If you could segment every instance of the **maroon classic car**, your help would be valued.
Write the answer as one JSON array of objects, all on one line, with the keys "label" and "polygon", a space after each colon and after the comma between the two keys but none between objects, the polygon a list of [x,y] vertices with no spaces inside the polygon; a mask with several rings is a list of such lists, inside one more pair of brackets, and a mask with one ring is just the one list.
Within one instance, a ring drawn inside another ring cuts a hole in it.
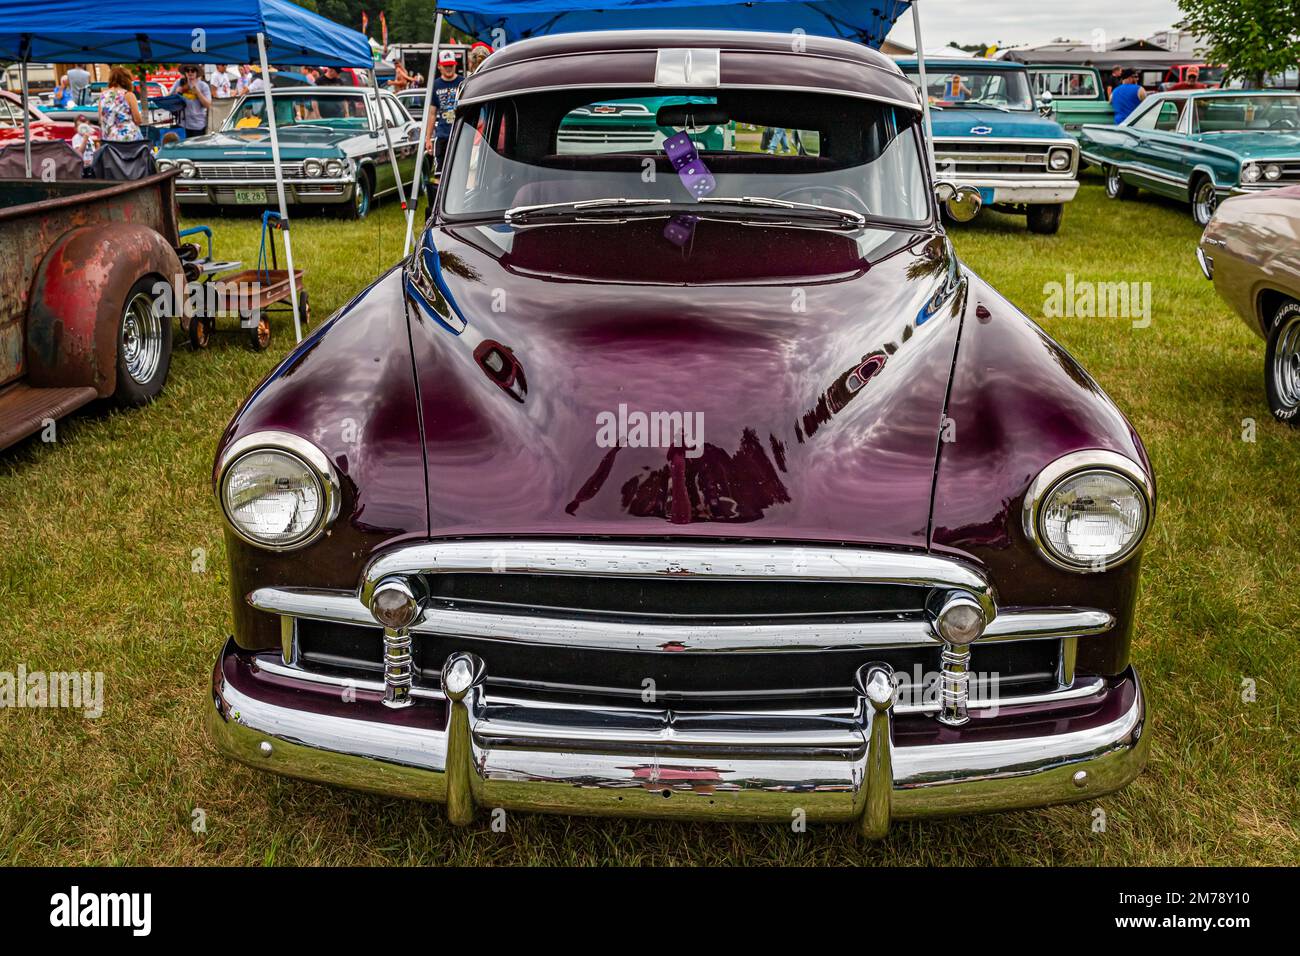
[{"label": "maroon classic car", "polygon": [[[491,809],[722,819],[854,821],[867,836],[883,835],[892,820],[1090,800],[1132,781],[1146,761],[1145,700],[1129,658],[1142,543],[1154,516],[1154,481],[1145,450],[1125,417],[1065,350],[959,262],[938,218],[938,197],[962,199],[929,178],[917,92],[888,58],[848,42],[810,38],[797,54],[784,34],[631,31],[531,39],[501,49],[464,84],[436,210],[414,254],[370,286],[285,360],[239,410],[219,445],[213,479],[227,522],[235,630],[216,663],[207,728],[220,750],[256,768],[444,804],[457,824]],[[556,134],[569,114],[612,99],[652,103],[665,140],[566,153]],[[713,152],[689,135],[709,125],[736,131]],[[759,150],[765,129],[802,145],[776,154]]]}]

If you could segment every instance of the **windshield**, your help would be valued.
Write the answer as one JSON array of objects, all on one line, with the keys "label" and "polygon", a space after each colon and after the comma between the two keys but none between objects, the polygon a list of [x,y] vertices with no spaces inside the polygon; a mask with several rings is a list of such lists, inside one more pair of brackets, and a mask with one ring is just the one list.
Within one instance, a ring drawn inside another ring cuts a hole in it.
[{"label": "windshield", "polygon": [[[1011,110],[1032,110],[1034,106],[1026,73],[1021,70],[971,70],[963,73],[957,70],[926,70],[929,104],[942,108],[989,107]],[[905,71],[919,88],[919,73],[916,67],[906,67]]]},{"label": "windshield", "polygon": [[846,223],[871,219],[919,223],[929,221],[930,210],[914,112],[859,98],[787,91],[727,92],[706,96],[630,91],[611,97],[607,91],[564,91],[513,97],[459,108],[448,170],[440,187],[444,214],[453,217],[500,218],[524,207],[588,204],[570,213],[590,215],[595,201],[602,214],[671,216],[698,210],[698,215],[839,219]]},{"label": "windshield", "polygon": [[1229,96],[1198,97],[1194,99],[1193,133],[1208,133],[1250,130],[1269,131],[1300,131],[1300,96]]},{"label": "windshield", "polygon": [[[278,92],[272,95],[277,127],[297,125],[315,125],[335,128],[368,129],[370,124],[365,95],[359,94],[342,94],[316,95],[296,92],[289,94]],[[261,94],[245,96],[234,107],[223,128],[227,131],[265,128],[265,99]]]}]

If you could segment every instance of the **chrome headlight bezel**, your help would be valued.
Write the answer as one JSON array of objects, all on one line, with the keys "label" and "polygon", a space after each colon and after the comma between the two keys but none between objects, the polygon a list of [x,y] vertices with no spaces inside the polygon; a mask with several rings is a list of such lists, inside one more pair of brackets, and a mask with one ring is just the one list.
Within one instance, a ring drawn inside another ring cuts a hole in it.
[{"label": "chrome headlight bezel", "polygon": [[194,163],[188,160],[181,159],[176,164],[180,171],[180,177],[186,179],[193,179],[197,177],[197,168]]},{"label": "chrome headlight bezel", "polygon": [[1282,172],[1281,166],[1275,163],[1271,163],[1264,166],[1263,171],[1263,176],[1266,181],[1273,182],[1280,180]]},{"label": "chrome headlight bezel", "polygon": [[324,172],[324,165],[321,160],[314,158],[308,158],[303,163],[303,169],[304,175],[314,178],[322,176]]},{"label": "chrome headlight bezel", "polygon": [[[1125,563],[1139,552],[1153,522],[1155,510],[1155,488],[1150,476],[1134,461],[1113,451],[1089,450],[1065,455],[1045,467],[1033,481],[1025,495],[1022,510],[1023,527],[1026,536],[1045,560],[1056,567],[1076,573],[1097,573],[1110,570]],[[1093,472],[1105,473],[1129,482],[1140,495],[1144,508],[1141,527],[1124,550],[1101,562],[1092,561],[1080,562],[1058,553],[1042,531],[1041,522],[1042,512],[1054,493],[1068,480]]]},{"label": "chrome headlight bezel", "polygon": [[343,160],[336,159],[329,159],[324,162],[324,174],[331,178],[339,178],[345,173],[346,167]]},{"label": "chrome headlight bezel", "polygon": [[[1072,168],[1074,161],[1074,149],[1067,147],[1054,147],[1048,151],[1047,158],[1047,167],[1050,172],[1067,172]],[[1058,166],[1054,164],[1054,159],[1059,156],[1064,158],[1064,163]]]},{"label": "chrome headlight bezel", "polygon": [[156,164],[159,171],[165,171],[170,169],[177,165],[176,162],[170,159],[160,157],[157,160]]},{"label": "chrome headlight bezel", "polygon": [[1253,184],[1258,183],[1262,177],[1263,173],[1261,168],[1258,164],[1252,163],[1248,163],[1242,166],[1241,177],[1242,183]]},{"label": "chrome headlight bezel", "polygon": [[[312,543],[336,520],[340,509],[341,487],[337,471],[323,451],[309,441],[291,433],[276,431],[263,431],[250,434],[233,442],[222,454],[217,471],[216,493],[227,525],[238,538],[246,543],[265,550],[279,552],[298,550]],[[318,517],[311,527],[290,540],[270,541],[251,535],[232,517],[228,505],[227,494],[228,480],[235,465],[252,453],[273,452],[295,460],[311,472],[318,485],[322,500]]]}]

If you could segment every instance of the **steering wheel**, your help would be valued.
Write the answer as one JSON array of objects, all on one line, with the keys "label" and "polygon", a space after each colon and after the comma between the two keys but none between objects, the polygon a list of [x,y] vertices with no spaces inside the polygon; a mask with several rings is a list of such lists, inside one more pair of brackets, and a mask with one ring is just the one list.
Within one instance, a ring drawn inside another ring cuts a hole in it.
[{"label": "steering wheel", "polygon": [[[787,190],[772,198],[780,200],[796,201],[790,198],[801,193],[828,193],[839,196],[848,201],[849,205],[845,208],[865,214],[870,213],[867,205],[855,191],[848,187],[835,184],[804,184]],[[830,205],[823,202],[817,204],[824,205]]]}]

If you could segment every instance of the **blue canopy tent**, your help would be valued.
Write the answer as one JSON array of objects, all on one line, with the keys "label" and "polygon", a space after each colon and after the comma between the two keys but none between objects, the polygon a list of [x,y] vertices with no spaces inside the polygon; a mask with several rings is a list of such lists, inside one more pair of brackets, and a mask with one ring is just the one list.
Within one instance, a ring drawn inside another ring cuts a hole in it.
[{"label": "blue canopy tent", "polygon": [[[715,0],[598,0],[599,6],[575,8],[574,0],[448,0],[449,10],[436,9],[434,37],[435,53],[441,38],[444,19],[454,27],[498,47],[520,39],[557,33],[622,29],[724,29],[806,34],[852,40],[878,49],[900,16],[911,8],[923,87],[925,78],[921,33],[916,10],[920,0],[748,0],[722,5]],[[411,196],[418,196],[424,146],[422,137]],[[412,240],[415,201],[409,208],[404,253],[409,252]],[[424,113],[429,117],[435,70],[430,66]],[[927,131],[929,127],[928,103],[923,98]]]},{"label": "blue canopy tent", "polygon": [[[270,63],[364,68],[373,71],[371,48],[366,36],[284,0],[200,0],[195,4],[179,4],[174,0],[136,0],[115,4],[94,0],[5,0],[0,7],[0,59],[20,62],[28,178],[31,174],[26,68],[27,63],[260,63],[264,77],[270,77]],[[292,251],[278,137],[269,83],[263,83],[288,271],[293,274]],[[296,282],[289,282],[297,337],[301,340]],[[384,123],[390,160],[397,174],[397,163],[388,128]],[[397,177],[400,200],[405,208],[401,177]]]}]

